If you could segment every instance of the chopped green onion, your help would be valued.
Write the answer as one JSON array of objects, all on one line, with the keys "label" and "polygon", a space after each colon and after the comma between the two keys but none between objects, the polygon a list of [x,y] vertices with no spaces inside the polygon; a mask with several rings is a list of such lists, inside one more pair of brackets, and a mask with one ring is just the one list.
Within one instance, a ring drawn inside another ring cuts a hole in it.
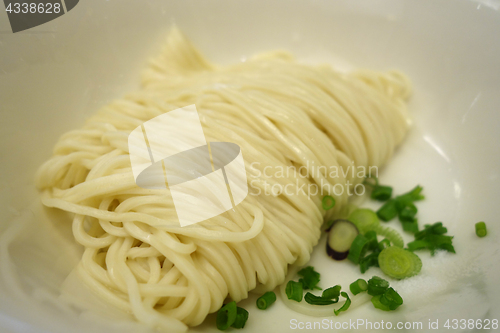
[{"label": "chopped green onion", "polygon": [[352,294],[355,295],[356,295],[368,289],[368,285],[366,281],[362,279],[359,279],[351,283],[349,288]]},{"label": "chopped green onion", "polygon": [[391,198],[392,194],[392,187],[386,186],[376,185],[378,186],[375,186],[371,194],[371,198],[375,200],[381,201],[385,201]]},{"label": "chopped green onion", "polygon": [[245,325],[249,315],[248,311],[240,307],[237,307],[237,314],[234,323],[230,326],[234,328],[240,329],[244,328]]},{"label": "chopped green onion", "polygon": [[294,281],[293,282],[292,280],[287,283],[285,291],[288,299],[294,300],[298,302],[302,301],[303,295],[303,288],[302,283]]},{"label": "chopped green onion", "polygon": [[348,220],[355,224],[361,234],[365,234],[369,231],[374,230],[380,223],[378,218],[374,211],[370,209],[364,208],[360,208],[355,210],[349,215]]},{"label": "chopped green onion", "polygon": [[416,219],[412,221],[406,221],[402,222],[403,230],[414,234],[418,232],[418,222]]},{"label": "chopped green onion", "polygon": [[322,206],[324,210],[328,210],[334,207],[336,203],[336,200],[332,197],[333,196],[327,195],[323,197],[322,202]]},{"label": "chopped green onion", "polygon": [[410,191],[402,195],[396,197],[396,201],[397,200],[401,202],[411,202],[423,200],[425,198],[424,196],[420,194],[422,192],[423,188],[419,185],[418,185]]},{"label": "chopped green onion", "polygon": [[423,239],[425,240],[435,244],[452,244],[452,242],[453,236],[439,235],[428,235]]},{"label": "chopped green onion", "polygon": [[375,231],[379,235],[385,237],[390,241],[396,246],[403,247],[404,243],[402,236],[395,230],[391,228],[387,227],[383,227],[380,223],[379,219],[374,211],[370,209],[357,209],[349,215],[348,220],[355,224],[361,234],[365,234],[370,231]]},{"label": "chopped green onion", "polygon": [[395,310],[396,309],[401,305],[403,304],[403,300],[401,296],[391,287],[387,289],[385,293],[381,295],[380,299],[380,303],[381,303],[386,306],[391,310]]},{"label": "chopped green onion", "polygon": [[334,300],[314,295],[311,293],[309,292],[308,291],[304,297],[304,300],[308,303],[314,305],[328,305],[333,304],[338,302],[338,297],[337,300]]},{"label": "chopped green onion", "polygon": [[373,276],[369,281],[368,279],[368,287],[367,291],[369,295],[374,296],[380,295],[384,293],[389,287],[389,283],[388,281],[377,276]]},{"label": "chopped green onion", "polygon": [[347,311],[351,304],[351,301],[347,293],[345,292],[341,292],[341,294],[346,300],[342,307],[337,310],[334,310],[334,314],[337,316],[338,316],[340,312]]},{"label": "chopped green onion", "polygon": [[398,212],[398,214],[400,221],[405,222],[413,222],[418,211],[417,207],[412,203],[406,203],[403,208],[401,208]]},{"label": "chopped green onion", "polygon": [[[374,266],[378,267],[378,257],[379,251],[378,246],[377,233],[373,230],[369,230],[364,235],[368,241],[365,252],[368,251],[373,251],[372,253],[365,257],[359,260],[360,269],[361,273],[365,273],[370,267]],[[374,214],[373,210],[370,214]]]},{"label": "chopped green onion", "polygon": [[447,232],[447,228],[443,226],[441,222],[438,222],[432,225],[425,225],[423,230],[415,233],[415,241],[408,244],[408,250],[413,251],[423,249],[429,249],[433,256],[436,249],[442,249],[455,254],[455,250],[452,244],[453,236],[443,235]]},{"label": "chopped green onion", "polygon": [[274,292],[270,291],[268,292],[267,292],[257,299],[256,304],[259,309],[264,310],[266,309],[272,304],[276,301],[276,295]]},{"label": "chopped green onion", "polygon": [[377,177],[368,177],[364,180],[363,184],[370,186],[372,189],[371,198],[375,200],[381,201],[385,201],[391,198],[392,194],[392,187],[388,186],[380,185]]},{"label": "chopped green onion", "polygon": [[422,230],[415,234],[415,239],[424,239],[426,236],[431,235],[442,235],[446,233],[448,229],[442,226],[442,222],[438,222],[432,225],[426,225],[424,226],[424,230]]},{"label": "chopped green onion", "polygon": [[220,330],[225,330],[229,328],[235,322],[237,315],[237,308],[236,303],[237,302],[233,301],[229,303],[228,303],[221,308],[217,313],[216,322],[217,328]]},{"label": "chopped green onion", "polygon": [[475,226],[476,235],[479,237],[484,237],[487,235],[487,231],[485,222],[481,221],[476,223]]},{"label": "chopped green onion", "polygon": [[377,240],[377,235],[375,231],[373,230],[369,230],[371,231],[367,231],[364,235],[367,239],[372,240],[378,241]]},{"label": "chopped green onion", "polygon": [[[456,253],[454,248],[452,244],[450,243],[442,243],[437,246],[436,249],[440,249],[445,250],[451,253]],[[431,251],[431,255],[434,255],[434,251]]]},{"label": "chopped green onion", "polygon": [[367,250],[370,251],[376,250],[378,247],[377,233],[373,230],[367,232],[363,235],[368,239],[369,242],[367,246]]},{"label": "chopped green onion", "polygon": [[431,253],[433,256],[435,248],[436,249],[442,249],[452,253],[456,253],[452,244],[452,240],[453,236],[435,235],[429,235],[424,239],[432,244]]},{"label": "chopped green onion", "polygon": [[434,234],[441,235],[447,233],[447,228],[443,226],[441,222],[439,222],[435,224],[430,226]]},{"label": "chopped green onion", "polygon": [[384,274],[397,279],[401,279],[413,276],[419,273],[422,267],[422,263],[419,257],[412,252],[398,247],[392,246],[381,251],[378,258],[380,268]]},{"label": "chopped green onion", "polygon": [[404,241],[401,235],[394,229],[387,227],[378,226],[380,227],[376,229],[378,235],[382,236],[386,238],[395,246],[403,248],[404,246]]},{"label": "chopped green onion", "polygon": [[[403,211],[404,209],[415,201],[418,201],[424,199],[424,196],[420,194],[423,189],[421,186],[417,186],[409,192],[402,195],[396,197],[386,202],[377,212],[378,217],[382,220],[387,222],[391,220]],[[409,211],[404,213],[404,218],[411,216],[414,209],[409,207]]]},{"label": "chopped green onion", "polygon": [[361,258],[363,257],[367,250],[367,247],[369,243],[368,239],[361,234],[359,234],[354,240],[352,243],[350,250],[349,249],[348,259],[352,261],[353,263],[358,264]]},{"label": "chopped green onion", "polygon": [[396,206],[396,201],[394,199],[387,201],[376,213],[377,215],[381,220],[386,222],[391,220],[397,216],[398,212]]},{"label": "chopped green onion", "polygon": [[378,247],[380,251],[381,251],[386,248],[391,246],[391,244],[389,240],[385,238],[383,240],[378,243]]},{"label": "chopped green onion", "polygon": [[380,310],[386,311],[390,311],[390,308],[387,306],[381,303],[380,298],[381,300],[382,295],[379,295],[372,297],[371,301],[375,308],[382,309]]},{"label": "chopped green onion", "polygon": [[317,286],[320,280],[320,273],[316,272],[312,266],[308,266],[308,267],[301,269],[297,274],[303,277],[298,281],[303,284],[303,289],[308,290],[308,289],[312,290],[315,289],[321,290],[322,289]]},{"label": "chopped green onion", "polygon": [[422,249],[426,249],[431,247],[431,244],[428,242],[424,240],[416,240],[407,244],[408,250],[413,252],[414,251]]},{"label": "chopped green onion", "polygon": [[360,266],[360,271],[363,275],[370,267],[379,267],[378,258],[380,252],[377,248],[377,251],[373,252],[362,259],[361,259],[359,264]]},{"label": "chopped green onion", "polygon": [[336,285],[336,286],[325,289],[322,293],[322,295],[321,297],[328,299],[336,300],[337,303],[340,295],[341,290],[341,286],[340,285]]}]

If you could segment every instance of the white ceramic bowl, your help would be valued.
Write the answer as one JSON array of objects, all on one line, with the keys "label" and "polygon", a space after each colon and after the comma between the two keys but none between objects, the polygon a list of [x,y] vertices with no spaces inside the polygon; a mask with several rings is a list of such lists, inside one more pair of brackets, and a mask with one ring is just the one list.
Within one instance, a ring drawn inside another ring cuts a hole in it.
[{"label": "white ceramic bowl", "polygon": [[[0,148],[2,159],[0,166],[0,265],[0,332],[73,332],[148,331],[144,328],[122,324],[120,329],[112,329],[109,321],[90,315],[78,315],[78,311],[61,305],[56,297],[61,283],[78,260],[78,248],[72,240],[70,228],[63,214],[48,216],[40,207],[33,180],[37,167],[50,156],[53,144],[62,133],[82,125],[83,121],[101,106],[138,86],[140,72],[148,58],[158,51],[171,24],[175,22],[211,60],[221,63],[235,62],[260,51],[281,48],[294,52],[301,61],[326,62],[339,67],[352,66],[383,70],[395,68],[406,72],[415,85],[410,105],[416,125],[392,160],[383,171],[381,181],[393,185],[398,194],[418,184],[424,185],[426,198],[419,206],[420,224],[443,221],[453,236],[457,254],[421,255],[425,265],[420,276],[394,284],[404,297],[405,305],[394,313],[383,313],[366,304],[331,320],[342,322],[359,319],[375,321],[421,321],[426,332],[430,322],[439,324],[439,331],[448,331],[444,326],[448,318],[451,331],[461,331],[461,319],[500,319],[500,289],[497,273],[500,262],[498,216],[500,192],[500,2],[491,0],[419,0],[337,1],[321,0],[294,2],[286,1],[117,1],[87,0],[57,19],[23,32],[12,34],[5,11],[0,12]],[[257,311],[252,297],[241,304],[251,311],[246,331],[284,332],[300,330],[298,325],[322,321],[292,312],[279,301],[268,311]],[[324,284],[347,284],[360,276],[358,270],[347,263],[335,263],[324,256],[324,239],[310,261],[322,274]],[[481,240],[474,233],[474,222],[487,221],[489,235]],[[216,331],[211,315],[197,331]],[[28,229],[8,246],[21,222],[28,223]],[[373,268],[366,275],[378,274],[378,269]]]}]

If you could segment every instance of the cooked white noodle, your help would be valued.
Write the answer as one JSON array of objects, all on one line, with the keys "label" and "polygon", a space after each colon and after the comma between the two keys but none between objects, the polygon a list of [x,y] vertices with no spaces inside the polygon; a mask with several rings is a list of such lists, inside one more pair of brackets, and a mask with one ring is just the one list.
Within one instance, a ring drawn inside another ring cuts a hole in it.
[{"label": "cooked white noodle", "polygon": [[[109,104],[88,120],[83,128],[64,134],[54,148],[54,156],[39,169],[37,179],[44,205],[74,212],[73,231],[76,240],[86,248],[77,270],[82,280],[102,299],[125,311],[130,312],[140,321],[150,326],[179,332],[201,323],[209,313],[217,311],[227,297],[237,301],[247,297],[249,291],[258,287],[269,291],[284,282],[289,264],[302,265],[308,261],[314,245],[318,242],[323,218],[334,216],[347,202],[347,180],[352,193],[353,186],[363,181],[359,175],[350,173],[333,177],[327,173],[311,172],[311,168],[324,166],[347,170],[354,167],[380,166],[387,161],[407,131],[408,123],[405,101],[410,91],[409,81],[399,72],[382,73],[367,71],[341,74],[325,66],[312,66],[296,63],[290,55],[282,52],[263,54],[245,62],[226,67],[213,66],[199,54],[178,30],[174,29],[169,36],[165,50],[151,64],[144,74],[141,89]],[[234,142],[240,146],[246,165],[248,182],[254,181],[250,194],[236,209],[189,227],[180,227],[169,191],[142,189],[135,184],[128,155],[127,137],[131,130],[160,114],[191,104],[196,104],[207,141]],[[326,213],[321,207],[321,197],[297,190],[302,186],[316,185],[328,195],[337,183],[344,188],[344,193],[335,196],[336,207]],[[307,166],[310,178],[294,174],[267,177],[262,172],[266,166],[274,169]],[[286,187],[293,189],[293,194],[258,195],[254,192]]]}]

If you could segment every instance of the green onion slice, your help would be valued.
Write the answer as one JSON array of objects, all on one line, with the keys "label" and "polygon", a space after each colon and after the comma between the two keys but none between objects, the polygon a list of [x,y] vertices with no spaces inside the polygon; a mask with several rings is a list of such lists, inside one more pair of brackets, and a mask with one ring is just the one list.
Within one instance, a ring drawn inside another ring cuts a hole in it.
[{"label": "green onion slice", "polygon": [[240,307],[237,307],[237,314],[234,323],[230,326],[234,328],[240,329],[244,328],[245,325],[248,319],[249,314],[248,311]]},{"label": "green onion slice", "polygon": [[[403,211],[405,207],[411,205],[414,201],[418,201],[424,199],[424,196],[420,194],[423,189],[421,186],[417,186],[410,191],[402,195],[396,197],[386,202],[377,212],[378,217],[382,220],[386,222],[391,220]],[[407,214],[411,215],[414,209],[410,208],[408,212],[404,213],[405,218]]]},{"label": "green onion slice", "polygon": [[380,303],[381,303],[386,306],[391,310],[395,310],[396,309],[401,305],[403,304],[403,300],[401,296],[391,287],[387,289],[385,293],[381,295],[380,299]]},{"label": "green onion slice", "polygon": [[386,311],[390,311],[390,308],[387,306],[381,303],[380,298],[381,300],[382,295],[379,295],[372,297],[371,301],[375,308],[382,309],[380,310]]},{"label": "green onion slice", "polygon": [[302,283],[290,280],[287,284],[285,290],[288,299],[290,299],[298,302],[302,301],[303,295],[303,288]]},{"label": "green onion slice", "polygon": [[428,235],[423,239],[434,244],[452,244],[452,242],[453,236],[439,235]]},{"label": "green onion slice", "polygon": [[338,302],[338,298],[336,301],[331,299],[329,299],[314,295],[311,293],[309,292],[308,291],[304,297],[304,300],[308,303],[314,305],[328,305],[333,304]]},{"label": "green onion slice", "polygon": [[389,287],[389,283],[388,281],[377,276],[373,276],[368,282],[368,286],[367,291],[369,295],[374,296],[380,295],[384,293]]},{"label": "green onion slice", "polygon": [[418,226],[418,222],[416,219],[412,221],[403,221],[402,224],[403,230],[414,234],[418,232],[419,231]]},{"label": "green onion slice", "polygon": [[419,273],[422,267],[422,263],[419,257],[412,252],[398,247],[392,246],[381,251],[378,258],[380,268],[384,274],[397,279],[401,279],[413,276]]},{"label": "green onion slice", "polygon": [[424,226],[424,230],[422,230],[415,234],[415,239],[424,239],[426,236],[431,235],[442,235],[446,233],[447,232],[447,228],[442,225],[442,222],[438,222],[432,225],[428,225],[428,224]]},{"label": "green onion slice", "polygon": [[216,324],[218,329],[221,330],[225,330],[229,328],[235,322],[237,315],[237,308],[236,303],[237,302],[233,301],[225,305],[218,311],[216,319]]},{"label": "green onion slice", "polygon": [[393,191],[392,187],[379,185],[376,185],[373,189],[371,196],[372,199],[380,201],[385,201],[390,199],[392,195],[392,191]]},{"label": "green onion slice", "polygon": [[379,225],[379,227],[375,229],[375,230],[379,236],[380,235],[386,238],[395,246],[402,248],[404,247],[404,241],[401,235],[394,229],[387,227],[383,227]]},{"label": "green onion slice", "polygon": [[396,217],[398,213],[396,205],[397,202],[393,199],[388,201],[376,212],[376,213],[378,217],[382,220],[386,222],[391,220]]},{"label": "green onion slice", "polygon": [[452,244],[453,236],[443,235],[447,232],[447,228],[444,227],[440,221],[432,225],[425,225],[423,230],[415,233],[415,241],[408,244],[409,250],[413,251],[421,249],[429,249],[433,256],[436,249],[442,249],[455,254],[455,250]]},{"label": "green onion slice", "polygon": [[401,202],[411,202],[423,200],[425,198],[421,193],[423,189],[420,185],[418,185],[410,191],[402,195],[396,197],[396,201],[397,200]]},{"label": "green onion slice", "polygon": [[[442,243],[444,244],[439,244],[436,248],[436,249],[440,249],[445,250],[451,253],[456,253],[454,248],[452,244]],[[431,251],[431,255],[434,255],[434,251],[432,249]]]},{"label": "green onion slice", "polygon": [[338,302],[341,290],[341,286],[340,285],[336,285],[336,286],[331,287],[324,290],[321,297],[328,299],[331,299],[335,301],[335,303]]},{"label": "green onion slice", "polygon": [[396,246],[400,247],[404,247],[404,242],[402,236],[395,230],[391,228],[382,226],[377,215],[373,210],[364,208],[366,209],[357,209],[349,215],[348,220],[355,224],[361,234],[365,234],[370,231],[375,231],[377,234],[386,238]]},{"label": "green onion slice", "polygon": [[481,221],[476,223],[475,226],[476,235],[479,237],[484,237],[487,235],[487,231],[485,222]]},{"label": "green onion slice", "polygon": [[377,248],[377,251],[375,251],[360,260],[359,264],[360,266],[360,271],[363,275],[370,267],[379,267],[378,258],[380,252]]},{"label": "green onion slice", "polygon": [[368,285],[366,281],[362,279],[359,279],[351,283],[349,288],[352,294],[355,295],[356,295],[364,291],[367,291],[368,287]]},{"label": "green onion slice", "polygon": [[341,292],[341,294],[346,300],[342,307],[337,310],[334,310],[334,314],[337,316],[338,316],[340,312],[347,311],[351,304],[351,301],[347,293],[345,292]]},{"label": "green onion slice", "polygon": [[256,304],[259,309],[264,310],[266,309],[272,304],[276,301],[276,294],[272,291],[268,291],[270,292],[267,292],[257,299]]},{"label": "green onion slice", "polygon": [[428,242],[424,240],[416,240],[407,244],[408,250],[413,252],[414,251],[422,249],[426,249],[431,247],[431,244]]},{"label": "green onion slice", "polygon": [[308,290],[308,289],[312,290],[315,289],[322,290],[316,285],[319,283],[320,279],[320,273],[316,272],[312,266],[308,266],[308,267],[301,269],[297,274],[303,277],[298,281],[303,284],[303,289]]},{"label": "green onion slice", "polygon": [[378,247],[380,251],[381,251],[386,248],[391,246],[391,244],[389,240],[385,238],[383,240],[378,243]]},{"label": "green onion slice", "polygon": [[417,207],[412,203],[410,203],[412,202],[404,204],[404,205],[400,210],[399,208],[398,214],[400,221],[405,222],[413,222],[418,211]]},{"label": "green onion slice", "polygon": [[376,250],[378,247],[377,233],[373,230],[371,230],[367,232],[363,235],[367,238],[369,242],[367,246],[367,250],[370,251]]},{"label": "green onion slice", "polygon": [[358,264],[366,252],[369,244],[369,240],[361,234],[357,235],[353,242],[352,242],[350,250],[349,249],[348,259],[352,261],[353,263]]},{"label": "green onion slice", "polygon": [[322,206],[324,210],[328,210],[334,207],[336,203],[336,200],[332,197],[333,196],[327,195],[323,197],[322,202]]},{"label": "green onion slice", "polygon": [[361,208],[355,210],[349,215],[348,220],[355,224],[361,234],[365,234],[369,231],[375,230],[378,225],[380,225],[380,222],[377,216],[373,210],[365,208]]}]

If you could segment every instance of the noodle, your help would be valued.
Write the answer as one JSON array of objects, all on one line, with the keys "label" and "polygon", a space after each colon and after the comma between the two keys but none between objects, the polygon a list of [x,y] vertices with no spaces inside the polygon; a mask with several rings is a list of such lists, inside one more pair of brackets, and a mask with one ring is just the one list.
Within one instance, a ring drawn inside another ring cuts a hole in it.
[{"label": "noodle", "polygon": [[[248,61],[225,67],[209,64],[177,30],[173,29],[162,54],[153,60],[143,75],[142,88],[106,106],[88,120],[83,128],[64,134],[54,148],[54,155],[37,172],[37,185],[42,191],[42,204],[74,213],[73,233],[77,242],[84,246],[85,251],[76,271],[83,282],[104,301],[133,315],[137,320],[149,326],[178,331],[200,324],[208,314],[217,311],[227,297],[237,301],[246,298],[252,289],[271,290],[285,281],[289,265],[305,265],[318,241],[323,220],[339,213],[346,205],[351,192],[365,177],[350,171],[336,176],[324,171],[314,172],[320,166],[344,170],[381,165],[387,161],[408,130],[408,120],[405,101],[410,92],[409,81],[399,72],[382,73],[367,71],[341,74],[325,66],[310,66],[296,63],[290,55],[280,52],[262,54]],[[232,142],[239,145],[244,156],[250,193],[235,209],[191,226],[180,227],[169,190],[142,189],[136,185],[131,169],[127,142],[128,134],[144,122],[166,112],[192,104],[196,105],[207,142]],[[337,205],[326,213],[321,207],[322,195],[334,195]],[[314,185],[324,193],[310,193]],[[299,170],[291,175],[282,170]],[[281,175],[268,170],[281,170]]]}]

